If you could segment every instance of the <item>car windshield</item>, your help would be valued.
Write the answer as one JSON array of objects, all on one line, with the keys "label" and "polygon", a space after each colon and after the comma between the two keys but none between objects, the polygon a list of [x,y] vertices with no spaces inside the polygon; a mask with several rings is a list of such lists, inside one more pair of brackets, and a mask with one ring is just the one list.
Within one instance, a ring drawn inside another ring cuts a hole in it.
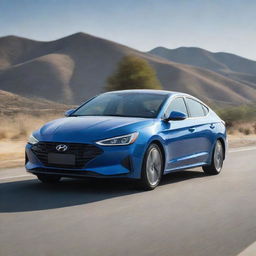
[{"label": "car windshield", "polygon": [[152,118],[156,118],[163,104],[168,96],[159,94],[149,93],[105,93],[107,94],[102,94],[94,98],[77,109],[71,116],[116,116],[131,117]]}]

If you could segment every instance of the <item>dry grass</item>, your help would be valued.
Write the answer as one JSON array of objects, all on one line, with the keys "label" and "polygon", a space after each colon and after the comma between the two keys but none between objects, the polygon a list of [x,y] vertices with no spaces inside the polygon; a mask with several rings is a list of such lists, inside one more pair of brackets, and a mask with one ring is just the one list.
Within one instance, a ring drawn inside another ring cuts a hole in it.
[{"label": "dry grass", "polygon": [[24,149],[26,141],[24,140],[20,141],[16,140],[15,141],[9,140],[0,140],[0,168],[7,168],[21,166],[24,164]]},{"label": "dry grass", "polygon": [[51,120],[62,117],[67,109],[74,108],[74,106],[66,105],[41,99],[33,98],[28,99],[11,93],[0,90],[0,168],[12,167],[17,166],[22,166],[24,162],[24,147],[28,137],[32,132],[40,127],[45,123]]},{"label": "dry grass", "polygon": [[40,127],[45,123],[51,120],[58,118],[63,117],[63,111],[50,110],[49,113],[43,112],[35,114],[23,114],[19,113],[14,115],[1,115],[0,118],[0,168],[14,167],[18,166],[22,166],[24,163],[24,148],[28,137],[32,132]]},{"label": "dry grass", "polygon": [[256,122],[236,122],[238,123],[234,123],[232,126],[228,128],[228,133],[231,135],[242,136],[256,136]]},{"label": "dry grass", "polygon": [[[47,115],[45,114],[37,116],[34,116],[26,114],[18,114],[14,116],[10,117],[4,116],[0,117],[0,124],[1,122],[0,131],[0,140],[23,140],[27,138],[31,132],[37,129],[43,125],[45,123],[51,120],[61,117],[60,113],[52,114],[54,113]],[[63,117],[63,112],[62,115]]]}]

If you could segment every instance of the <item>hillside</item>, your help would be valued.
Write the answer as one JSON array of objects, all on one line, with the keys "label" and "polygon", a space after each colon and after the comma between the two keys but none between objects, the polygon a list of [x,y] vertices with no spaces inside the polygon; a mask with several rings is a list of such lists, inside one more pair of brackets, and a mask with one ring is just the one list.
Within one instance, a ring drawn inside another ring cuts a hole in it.
[{"label": "hillside", "polygon": [[[47,42],[39,42],[28,39],[11,36],[0,38],[0,89],[14,93],[22,96],[42,98],[66,104],[78,104],[87,99],[103,91],[106,83],[106,78],[115,70],[117,62],[125,55],[135,55],[145,59],[155,68],[159,79],[165,89],[185,92],[193,94],[203,100],[220,104],[231,104],[236,105],[244,103],[256,102],[256,88],[254,82],[254,66],[247,69],[252,73],[246,73],[238,72],[234,66],[231,73],[231,66],[227,68],[223,66],[224,61],[220,61],[212,68],[202,66],[198,67],[187,65],[192,63],[180,63],[176,60],[171,61],[165,56],[156,56],[151,53],[144,53],[128,47],[103,39],[82,33],[78,33],[55,41]],[[228,76],[226,73],[228,69]]]},{"label": "hillside", "polygon": [[62,113],[64,116],[64,112],[68,109],[72,107],[70,106],[58,103],[52,102],[48,100],[40,98],[28,98],[20,96],[19,95],[4,91],[0,90],[0,118],[6,118],[7,115],[9,118],[14,117],[20,114],[25,114],[37,116],[49,114]]},{"label": "hillside", "polygon": [[6,166],[11,167],[24,164],[24,148],[28,137],[32,132],[40,127],[45,123],[51,120],[58,118],[63,117],[66,110],[72,107],[42,99],[36,98],[31,98],[29,99],[15,94],[0,90],[0,161],[0,168]]},{"label": "hillside", "polygon": [[162,57],[168,60],[183,64],[191,65],[211,70],[234,80],[239,81],[248,85],[252,87],[256,88],[256,61],[251,60],[232,54],[223,52],[219,52],[215,53],[200,48],[192,47],[182,47],[175,49],[169,49],[162,47],[158,47],[153,49],[148,53],[158,56]]}]

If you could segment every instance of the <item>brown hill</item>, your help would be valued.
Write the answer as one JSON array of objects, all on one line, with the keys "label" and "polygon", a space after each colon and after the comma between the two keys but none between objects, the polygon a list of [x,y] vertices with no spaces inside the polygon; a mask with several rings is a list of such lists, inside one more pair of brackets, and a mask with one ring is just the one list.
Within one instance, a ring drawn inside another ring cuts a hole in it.
[{"label": "brown hill", "polygon": [[40,98],[28,98],[20,96],[19,95],[4,91],[0,90],[0,118],[4,116],[5,120],[7,115],[10,119],[10,117],[14,117],[18,114],[26,114],[36,116],[52,114],[59,113],[63,114],[65,113],[63,112],[72,107],[63,104],[52,102],[48,100]]},{"label": "brown hill", "polygon": [[150,54],[140,52],[131,48],[106,40],[82,33],[78,33],[55,41],[47,42],[40,42],[12,36],[0,38],[0,89],[28,97],[39,97],[67,104],[72,103],[79,103],[90,97],[103,91],[106,82],[106,78],[115,70],[117,62],[125,55],[136,55],[147,60],[156,69],[158,77],[165,89],[185,92],[190,93],[200,98],[209,102],[213,102],[236,104],[247,103],[256,101],[256,89],[254,85],[254,75],[235,72],[233,76],[229,77],[223,73],[214,71],[173,62],[164,58]]},{"label": "brown hill", "polygon": [[251,60],[232,54],[223,52],[219,52],[215,53],[200,48],[192,47],[182,47],[175,49],[170,49],[162,47],[158,47],[153,49],[148,53],[154,54],[153,55],[162,57],[168,60],[183,64],[191,65],[211,70],[234,80],[239,81],[248,85],[255,88],[256,86],[256,61]]},{"label": "brown hill", "polygon": [[[73,107],[62,104],[53,102],[40,98],[27,98],[8,92],[0,90],[0,142],[2,142],[4,150],[2,155],[0,151],[0,159],[5,157],[9,151],[13,154],[14,151],[17,157],[17,153],[22,156],[20,152],[24,152],[24,143],[31,132],[37,129],[45,123],[51,120],[58,118],[63,117],[66,110]],[[16,144],[18,142],[15,140],[22,140],[22,143]],[[13,140],[17,142],[11,142],[10,140]],[[5,142],[1,141],[4,140]]]},{"label": "brown hill", "polygon": [[182,64],[186,64],[200,67],[205,68],[216,71],[224,71],[226,70],[241,73],[256,74],[256,61],[251,60],[232,54],[223,52],[219,52],[215,53],[200,48],[194,47],[182,47],[175,49],[170,49],[163,47],[159,47],[152,49],[149,53],[165,58],[171,61],[177,62]]}]

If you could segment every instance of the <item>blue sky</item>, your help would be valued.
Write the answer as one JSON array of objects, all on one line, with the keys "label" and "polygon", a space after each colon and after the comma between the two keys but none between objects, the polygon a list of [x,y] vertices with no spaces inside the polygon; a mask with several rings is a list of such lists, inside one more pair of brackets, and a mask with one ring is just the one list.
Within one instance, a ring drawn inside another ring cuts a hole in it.
[{"label": "blue sky", "polygon": [[250,0],[104,0],[7,0],[0,0],[0,37],[12,34],[45,41],[59,38],[80,31],[118,42],[143,51],[149,50],[157,46],[164,46],[168,48],[176,48],[182,46],[195,46],[207,49],[211,51],[224,51],[233,53],[256,60],[256,0]]}]

